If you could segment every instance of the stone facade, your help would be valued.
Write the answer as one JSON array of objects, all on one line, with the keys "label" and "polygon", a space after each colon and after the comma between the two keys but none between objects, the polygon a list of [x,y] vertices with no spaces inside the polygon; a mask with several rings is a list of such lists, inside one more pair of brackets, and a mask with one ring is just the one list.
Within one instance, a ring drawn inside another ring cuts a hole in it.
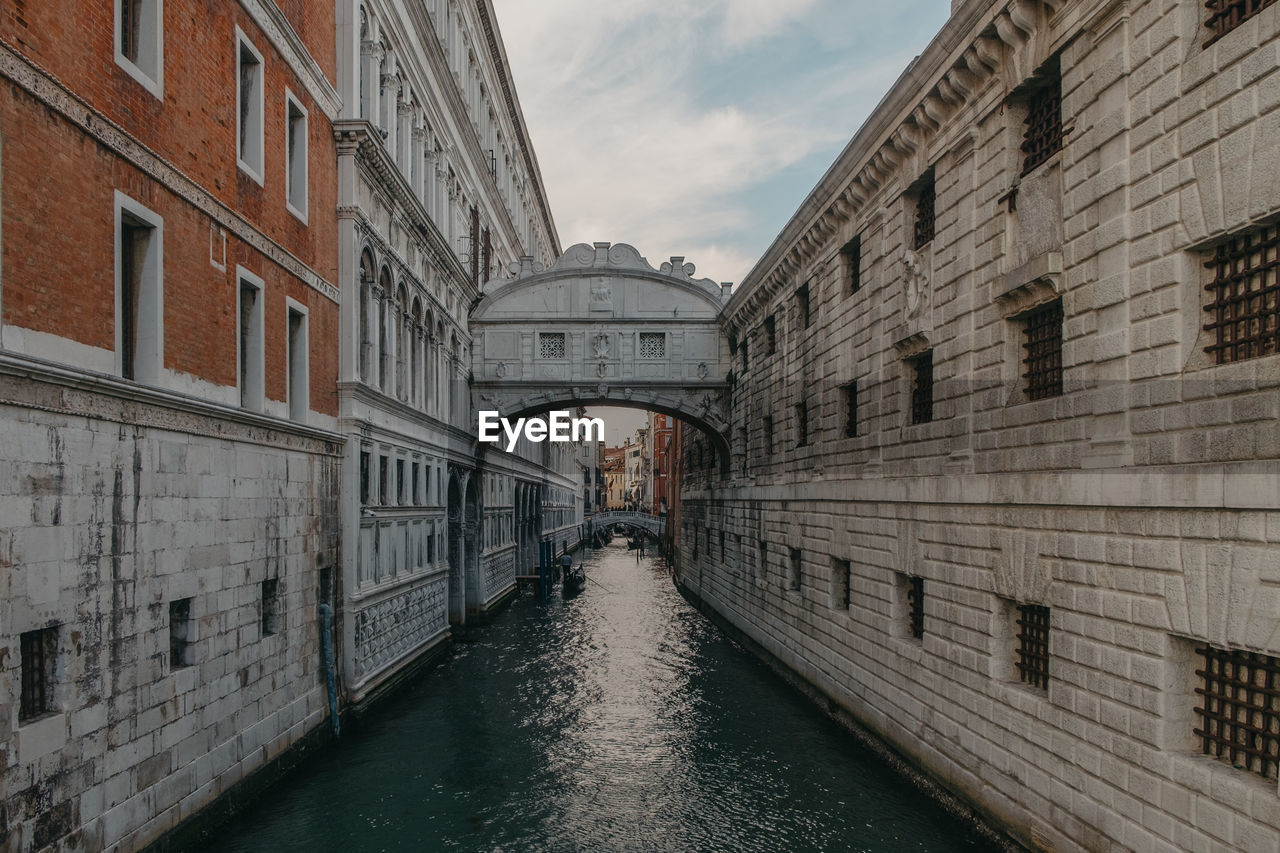
[{"label": "stone facade", "polygon": [[[721,318],[736,342],[732,458],[727,477],[704,438],[685,432],[678,543],[680,584],[845,712],[1036,850],[1280,850],[1280,811],[1275,762],[1204,755],[1201,671],[1214,653],[1257,662],[1280,657],[1279,354],[1263,340],[1249,358],[1218,364],[1210,291],[1219,252],[1265,267],[1280,202],[1280,6],[1263,10],[1215,40],[1202,2],[1041,2],[965,3],[877,108],[734,295]],[[1255,298],[1260,328],[1276,328],[1275,295]],[[1060,372],[1031,363],[1035,351],[1057,356]]]}]

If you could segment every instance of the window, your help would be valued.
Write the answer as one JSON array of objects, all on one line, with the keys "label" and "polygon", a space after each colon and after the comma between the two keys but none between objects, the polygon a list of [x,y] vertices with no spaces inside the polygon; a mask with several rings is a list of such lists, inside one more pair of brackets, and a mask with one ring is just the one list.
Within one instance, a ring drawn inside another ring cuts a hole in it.
[{"label": "window", "polygon": [[286,90],[286,201],[288,209],[304,223],[308,220],[308,114],[292,93]]},{"label": "window", "polygon": [[832,558],[832,577],[831,608],[836,609],[842,609],[847,610],[851,604],[851,576],[852,570],[850,561]]},{"label": "window", "polygon": [[919,250],[932,241],[935,235],[935,185],[933,172],[931,169],[921,180],[916,191],[916,205],[914,223],[914,233],[913,248]]},{"label": "window", "polygon": [[115,194],[116,264],[116,340],[117,364],[120,375],[127,379],[155,384],[159,381],[163,362],[163,220],[154,213],[120,193]]},{"label": "window", "polygon": [[808,407],[807,402],[802,402],[795,405],[797,429],[797,438],[796,447],[803,447],[807,445],[808,423]]},{"label": "window", "polygon": [[845,416],[844,436],[849,437],[856,437],[858,433],[858,384],[856,380],[841,386],[841,392]]},{"label": "window", "polygon": [[192,646],[195,640],[194,625],[191,615],[191,598],[169,601],[169,630],[170,648],[169,663],[171,671],[189,666],[193,663]]},{"label": "window", "polygon": [[305,422],[309,408],[309,357],[307,313],[291,304],[287,311],[287,398],[290,418],[295,421]]},{"label": "window", "polygon": [[803,328],[808,329],[811,325],[810,294],[810,283],[806,282],[796,293],[797,307],[799,318]]},{"label": "window", "polygon": [[931,422],[933,418],[933,368],[932,349],[910,359],[913,376],[913,381],[911,393],[911,424],[919,424]]},{"label": "window", "polygon": [[359,472],[360,480],[360,492],[362,504],[367,505],[371,503],[370,480],[370,453],[363,450],[360,454],[360,468]]},{"label": "window", "polygon": [[1063,134],[1061,111],[1061,83],[1058,62],[1056,58],[1039,72],[1027,99],[1027,113],[1021,150],[1024,156],[1021,176],[1026,176],[1048,160],[1062,148]]},{"label": "window", "polygon": [[390,470],[388,457],[381,455],[379,461],[380,466],[379,473],[379,504],[385,506],[389,504],[390,490]]},{"label": "window", "polygon": [[749,367],[749,338],[745,337],[744,338],[741,345],[742,365],[742,369],[744,373],[748,371]]},{"label": "window", "polygon": [[1047,690],[1049,681],[1049,645],[1050,611],[1048,607],[1030,604],[1017,606],[1017,638],[1018,642],[1016,666],[1020,681],[1034,687]]},{"label": "window", "polygon": [[1277,779],[1280,762],[1280,689],[1280,658],[1263,654],[1221,649],[1207,646],[1195,649],[1203,659],[1203,668],[1195,671],[1200,681],[1195,693],[1200,696],[1200,706],[1195,709],[1196,723],[1194,734],[1201,739],[1202,751],[1234,766],[1272,780]]},{"label": "window", "polygon": [[261,585],[261,633],[263,637],[274,635],[283,627],[279,593],[279,586],[278,579],[270,578],[263,581]]},{"label": "window", "polygon": [[157,98],[163,98],[163,0],[115,0],[115,61],[120,67]]},{"label": "window", "polygon": [[402,458],[395,461],[396,483],[396,502],[399,506],[408,503],[406,493],[405,462]]},{"label": "window", "polygon": [[757,568],[758,576],[762,578],[767,576],[768,565],[767,560],[768,556],[766,539],[758,539],[757,544]]},{"label": "window", "polygon": [[850,284],[850,293],[857,293],[861,287],[861,235],[855,237],[842,247],[841,254],[846,264],[847,278]]},{"label": "window", "polygon": [[1026,352],[1023,362],[1025,369],[1023,377],[1026,381],[1026,394],[1031,401],[1063,394],[1062,352],[1063,316],[1061,301],[1056,300],[1026,314],[1024,318],[1024,348]]},{"label": "window", "polygon": [[800,549],[795,548],[791,548],[789,555],[790,558],[789,563],[788,590],[797,592],[801,590],[802,574],[802,553]]},{"label": "window", "polygon": [[770,316],[764,321],[764,325],[766,348],[766,354],[771,355],[775,354],[777,350],[776,327],[776,320],[774,316]]},{"label": "window", "polygon": [[237,82],[237,161],[239,166],[261,185],[264,180],[263,155],[264,141],[264,78],[262,57],[237,26],[236,34]]},{"label": "window", "polygon": [[1259,13],[1263,9],[1273,4],[1276,0],[1208,0],[1205,4],[1210,13],[1205,25],[1211,31],[1205,43],[1206,47],[1233,30],[1245,21]]},{"label": "window", "polygon": [[539,333],[539,353],[541,359],[564,359],[566,354],[566,344],[565,333]]},{"label": "window", "polygon": [[719,531],[719,548],[721,561],[724,561],[726,549],[726,535],[724,530]]},{"label": "window", "polygon": [[1212,334],[1213,342],[1204,349],[1220,364],[1280,353],[1280,223],[1236,237],[1218,246],[1204,266],[1212,272],[1213,279],[1205,288],[1210,295],[1210,302],[1206,309],[1211,318],[1204,328]]},{"label": "window", "polygon": [[32,719],[54,710],[52,693],[57,644],[57,626],[20,633],[21,690],[19,712],[19,721]]},{"label": "window", "polygon": [[649,359],[666,358],[665,346],[666,333],[659,332],[655,333],[647,332],[640,332],[639,337],[639,357],[643,359]]},{"label": "window", "polygon": [[263,329],[263,280],[238,267],[239,288],[238,333],[238,350],[240,403],[242,407],[259,411],[263,408],[265,375]]},{"label": "window", "polygon": [[923,578],[910,576],[905,579],[908,627],[911,638],[923,639],[924,633],[924,595]]},{"label": "window", "polygon": [[415,505],[422,505],[421,492],[419,488],[420,480],[420,464],[415,461],[412,465],[412,503]]},{"label": "window", "polygon": [[774,422],[772,416],[766,415],[763,419],[764,441],[764,449],[766,454],[772,453],[774,445]]}]

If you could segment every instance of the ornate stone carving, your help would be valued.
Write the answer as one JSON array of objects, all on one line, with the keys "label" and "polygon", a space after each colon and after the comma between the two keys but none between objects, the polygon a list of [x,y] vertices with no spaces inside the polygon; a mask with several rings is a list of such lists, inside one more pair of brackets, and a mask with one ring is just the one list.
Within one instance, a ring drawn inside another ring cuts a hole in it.
[{"label": "ornate stone carving", "polygon": [[906,317],[915,317],[919,315],[928,307],[929,297],[929,286],[928,277],[923,258],[915,252],[910,250],[905,250],[903,258],[906,305],[905,310]]}]

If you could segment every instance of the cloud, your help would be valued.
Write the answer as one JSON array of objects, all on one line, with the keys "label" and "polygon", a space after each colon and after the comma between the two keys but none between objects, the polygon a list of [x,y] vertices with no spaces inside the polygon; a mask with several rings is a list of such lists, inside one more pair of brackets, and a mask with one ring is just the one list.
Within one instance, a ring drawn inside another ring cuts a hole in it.
[{"label": "cloud", "polygon": [[[851,18],[840,0],[682,0],[495,0],[498,19],[562,244],[603,240],[631,243],[653,262],[681,254],[698,265],[698,275],[739,282],[777,230],[842,145],[910,58],[897,43],[865,57],[849,51],[850,40],[867,37],[853,27],[825,26],[834,9]],[[803,165],[805,169],[780,210],[774,198],[764,208],[754,192]]]}]

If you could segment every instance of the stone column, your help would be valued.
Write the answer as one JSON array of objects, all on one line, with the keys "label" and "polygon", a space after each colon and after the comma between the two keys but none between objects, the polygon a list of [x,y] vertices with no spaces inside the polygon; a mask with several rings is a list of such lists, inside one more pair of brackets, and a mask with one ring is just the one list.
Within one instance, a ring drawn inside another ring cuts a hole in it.
[{"label": "stone column", "polygon": [[381,44],[366,40],[361,43],[359,92],[360,96],[360,117],[376,125],[379,113],[379,100],[381,65],[385,51]]}]

